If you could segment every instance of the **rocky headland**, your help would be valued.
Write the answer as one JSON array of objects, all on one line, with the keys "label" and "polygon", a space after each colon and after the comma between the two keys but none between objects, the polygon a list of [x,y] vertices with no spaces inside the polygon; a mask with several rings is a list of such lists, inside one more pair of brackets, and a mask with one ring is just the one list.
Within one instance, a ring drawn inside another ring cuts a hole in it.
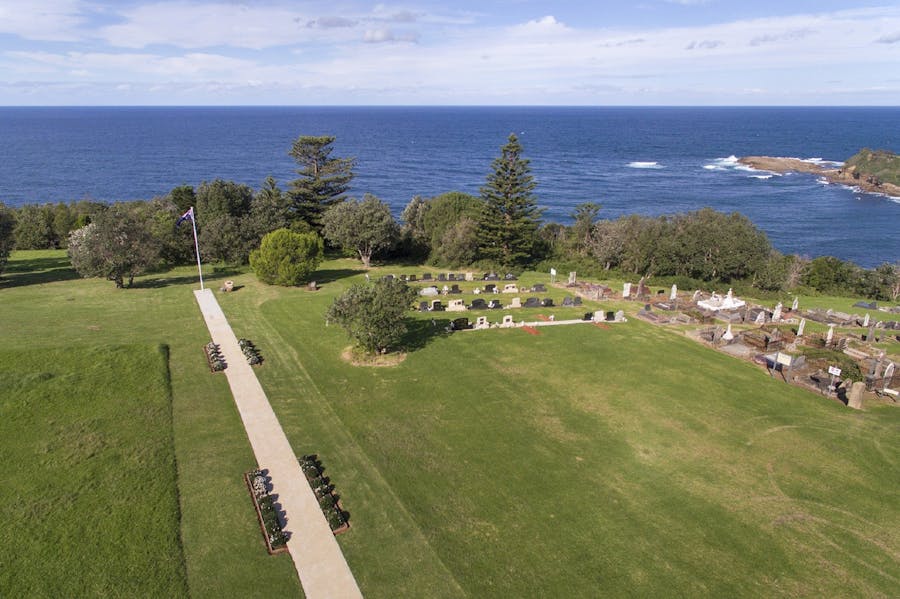
[{"label": "rocky headland", "polygon": [[900,170],[900,156],[888,152],[880,151],[863,150],[839,167],[827,166],[815,162],[788,157],[750,156],[739,158],[737,162],[755,169],[782,174],[789,172],[811,173],[819,176],[832,183],[856,187],[867,192],[882,194],[900,199],[900,182],[896,175]]}]

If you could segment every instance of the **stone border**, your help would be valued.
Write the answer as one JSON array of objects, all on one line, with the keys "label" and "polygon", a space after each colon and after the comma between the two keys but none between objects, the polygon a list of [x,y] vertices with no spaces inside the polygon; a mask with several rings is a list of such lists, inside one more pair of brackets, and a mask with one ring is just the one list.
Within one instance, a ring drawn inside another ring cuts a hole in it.
[{"label": "stone border", "polygon": [[249,493],[257,515],[258,521],[268,553],[272,555],[283,553],[288,551],[288,547],[286,543],[280,547],[273,548],[270,542],[268,532],[266,529],[264,520],[255,494],[250,481],[250,471],[243,473],[243,477]]}]

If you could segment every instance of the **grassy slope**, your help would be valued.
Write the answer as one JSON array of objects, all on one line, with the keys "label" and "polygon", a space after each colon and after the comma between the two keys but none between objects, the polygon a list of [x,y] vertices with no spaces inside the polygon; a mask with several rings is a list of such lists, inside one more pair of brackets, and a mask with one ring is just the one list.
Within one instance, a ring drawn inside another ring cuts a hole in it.
[{"label": "grassy slope", "polygon": [[[27,351],[67,348],[66,355],[75,355],[89,348],[134,343],[156,343],[169,345],[175,446],[181,513],[181,531],[189,588],[194,597],[258,594],[262,579],[273,594],[298,595],[299,586],[289,556],[267,556],[247,492],[241,480],[242,472],[256,465],[224,377],[208,373],[202,347],[209,337],[190,290],[196,285],[195,273],[188,267],[165,275],[145,277],[138,282],[145,287],[117,291],[109,281],[77,279],[68,267],[64,252],[15,252],[0,287],[0,311],[3,315],[0,346]],[[77,386],[70,390],[77,399],[88,392]],[[139,444],[143,436],[138,432],[130,440]],[[2,436],[0,446],[5,450],[8,437]]]},{"label": "grassy slope", "polygon": [[0,587],[13,596],[178,596],[186,593],[187,584],[180,538],[175,456],[172,440],[170,390],[165,349],[138,345],[98,348],[3,351],[0,355],[0,428],[6,466],[15,465],[2,488],[0,540]]},{"label": "grassy slope", "polygon": [[589,325],[543,329],[536,338],[517,330],[432,335],[396,369],[350,368],[337,357],[347,341],[340,329],[324,327],[321,316],[332,297],[353,280],[330,282],[319,293],[262,288],[247,275],[243,291],[220,299],[238,334],[253,338],[268,360],[259,375],[297,452],[319,452],[343,496],[355,528],[340,539],[366,596],[431,595],[543,595],[650,594],[870,596],[890,595],[900,579],[896,558],[900,545],[896,482],[898,411],[887,407],[859,413],[771,379],[753,366],[711,351],[670,332],[635,321],[605,330]]},{"label": "grassy slope", "polygon": [[856,170],[865,175],[874,175],[884,182],[900,185],[900,156],[888,151],[864,149],[850,158],[845,163],[845,168],[856,167]]}]

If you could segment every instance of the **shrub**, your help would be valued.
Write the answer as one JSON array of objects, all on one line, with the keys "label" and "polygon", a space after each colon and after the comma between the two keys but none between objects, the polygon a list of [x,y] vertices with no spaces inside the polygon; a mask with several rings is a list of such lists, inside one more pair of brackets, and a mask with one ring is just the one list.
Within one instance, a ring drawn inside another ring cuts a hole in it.
[{"label": "shrub", "polygon": [[308,279],[321,262],[324,252],[323,239],[312,233],[299,233],[284,229],[279,229],[264,236],[258,249],[253,251],[250,256],[250,264],[260,281],[270,284],[284,286],[295,286]]}]

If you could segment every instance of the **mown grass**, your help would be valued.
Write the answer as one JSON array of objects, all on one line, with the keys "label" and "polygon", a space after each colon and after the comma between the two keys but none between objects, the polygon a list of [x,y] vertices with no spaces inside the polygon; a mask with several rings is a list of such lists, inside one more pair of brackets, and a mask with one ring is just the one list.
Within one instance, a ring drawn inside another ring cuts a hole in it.
[{"label": "mown grass", "polygon": [[[416,314],[405,361],[393,368],[353,367],[339,357],[349,342],[341,328],[325,325],[323,313],[334,296],[364,275],[352,260],[327,261],[317,274],[322,290],[267,288],[248,274],[228,273],[242,289],[217,296],[237,335],[252,339],[266,359],[257,372],[297,454],[319,453],[351,516],[352,529],[338,538],[365,596],[773,596],[892,596],[899,582],[900,520],[897,485],[898,410],[884,404],[858,412],[772,379],[754,366],[710,350],[676,333],[635,320],[603,329],[589,324],[542,328],[536,337],[514,329],[445,334],[442,327],[454,314]],[[296,594],[299,590],[288,561],[262,556],[246,492],[234,483],[253,458],[223,378],[207,372],[201,349],[207,333],[191,296],[191,269],[143,279],[139,289],[117,291],[106,281],[37,281],[0,291],[5,318],[0,341],[41,348],[165,342],[171,347],[174,428],[186,569],[190,593],[205,596]],[[559,320],[590,308],[517,310],[516,321],[553,313]],[[375,270],[372,275],[422,271],[412,267]],[[613,303],[596,307],[635,310],[639,304]],[[523,283],[546,282],[547,276],[528,272]],[[14,255],[14,262],[41,257],[28,253]],[[546,294],[559,301],[566,291],[555,289]],[[504,311],[488,311],[491,320],[499,320]]]},{"label": "mown grass", "polygon": [[589,325],[541,328],[538,337],[510,329],[445,335],[430,319],[424,314],[415,348],[397,368],[348,367],[338,356],[349,342],[341,329],[325,326],[322,316],[331,298],[361,275],[331,282],[318,292],[267,289],[244,276],[244,290],[219,298],[238,335],[252,338],[268,360],[258,373],[297,453],[320,453],[343,496],[354,528],[339,539],[366,596],[482,596],[713,595],[890,596],[899,581],[900,517],[896,500],[898,410],[881,406],[859,413],[771,378],[754,366],[712,351],[677,334],[636,321],[604,329]]},{"label": "mown grass", "polygon": [[171,401],[166,348],[139,345],[71,349],[7,350],[0,353],[0,435],[7,474],[0,496],[0,588],[5,596],[159,596],[183,596],[188,589],[181,543],[175,455],[172,436]]},{"label": "mown grass", "polygon": [[[77,356],[111,346],[165,344],[169,349],[168,367],[171,375],[171,422],[147,423],[146,430],[132,430],[118,443],[124,453],[142,445],[145,435],[167,434],[174,439],[180,509],[180,532],[189,592],[194,597],[257,596],[262,592],[293,597],[301,591],[289,555],[270,556],[266,553],[253,508],[241,475],[256,464],[225,378],[208,372],[202,346],[210,339],[191,291],[196,286],[196,269],[186,268],[139,278],[134,289],[116,290],[110,281],[78,279],[68,266],[64,251],[29,251],[14,252],[0,285],[0,346],[17,352],[54,354],[61,378],[80,382],[67,387],[69,405],[76,414],[81,404],[90,401],[95,387],[79,377],[81,366]],[[143,397],[142,386],[154,378],[157,364],[147,370],[111,372],[106,385],[127,397]],[[129,551],[139,551],[142,537],[118,525],[105,531]],[[26,431],[19,431],[10,420],[0,440],[0,456]],[[23,417],[60,419],[35,402],[19,408]],[[27,578],[45,570],[40,560],[20,562]],[[66,551],[47,548],[43,560],[65,559]],[[207,271],[210,284],[217,285],[225,273]],[[16,587],[0,586],[1,596],[16,596]],[[28,522],[39,523],[40,510],[27,514]],[[134,510],[142,510],[139,498],[129,493]],[[44,584],[65,584],[50,577]],[[4,457],[9,473],[15,465]],[[118,593],[86,592],[94,596]],[[177,591],[159,596],[185,595]],[[178,528],[177,519],[167,525]],[[69,575],[53,569],[53,575]]]}]

